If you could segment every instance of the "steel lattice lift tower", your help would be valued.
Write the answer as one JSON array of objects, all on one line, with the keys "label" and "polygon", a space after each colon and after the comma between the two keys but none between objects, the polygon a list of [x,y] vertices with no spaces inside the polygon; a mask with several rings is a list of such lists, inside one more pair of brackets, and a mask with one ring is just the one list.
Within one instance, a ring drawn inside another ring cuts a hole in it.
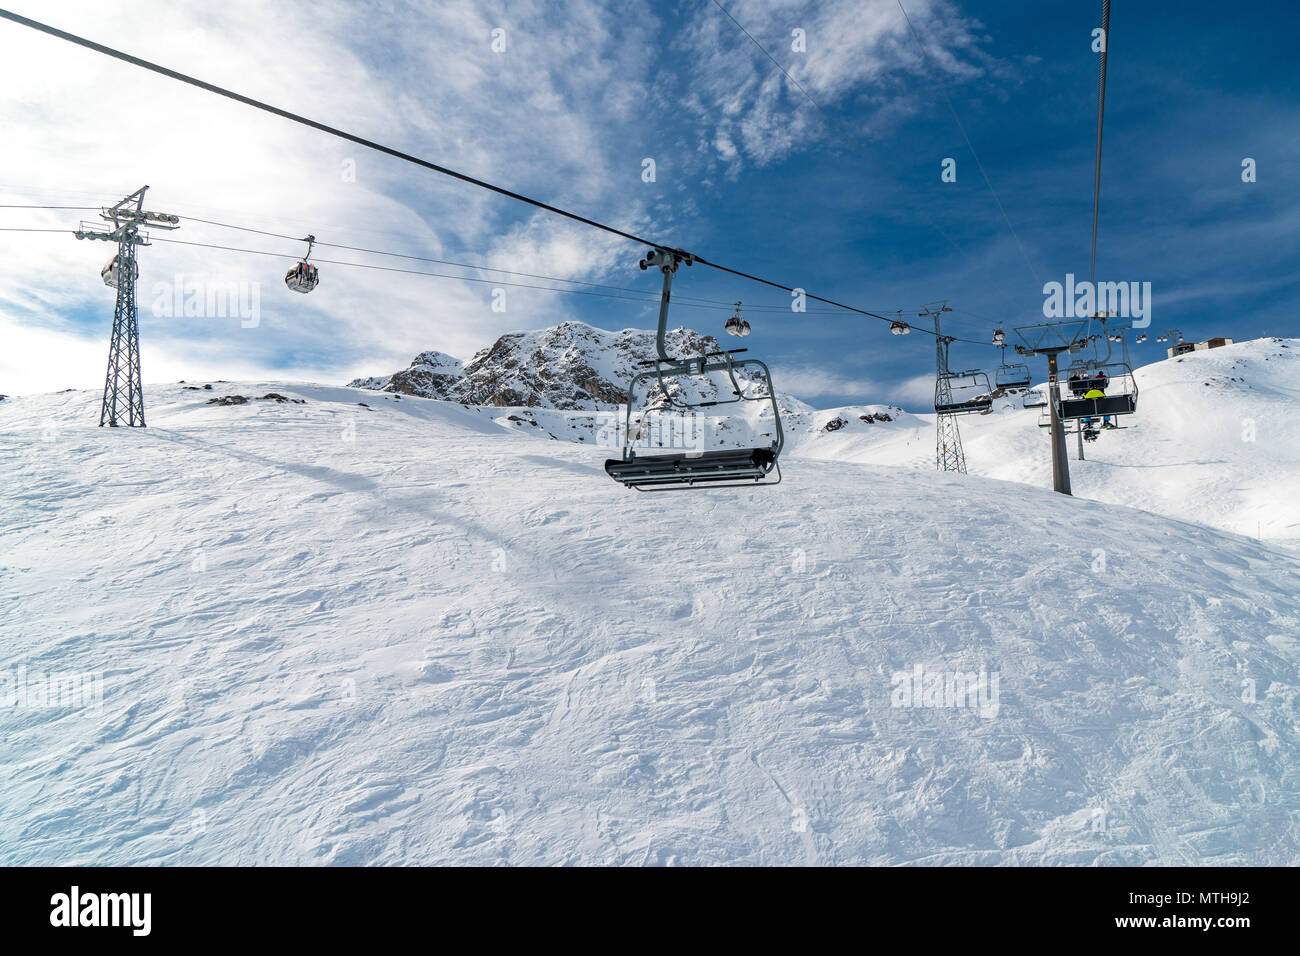
[{"label": "steel lattice lift tower", "polygon": [[140,232],[143,225],[172,230],[179,227],[179,218],[173,215],[145,211],[142,207],[145,193],[149,187],[145,186],[113,205],[101,211],[100,217],[113,225],[110,231],[105,231],[85,223],[75,232],[76,238],[117,242],[119,251],[100,272],[105,284],[116,288],[116,299],[100,425],[144,427],[145,421],[139,348],[138,319],[135,286],[138,275],[137,246],[150,244],[148,234]]},{"label": "steel lattice lift tower", "polygon": [[[967,469],[956,415],[936,412],[936,465],[938,470],[966,474]],[[953,338],[943,336],[940,331],[940,315],[951,310],[945,303],[927,306],[919,317],[933,317],[935,329],[937,374],[936,372],[936,405],[952,405],[951,380],[948,364],[948,350]]]}]

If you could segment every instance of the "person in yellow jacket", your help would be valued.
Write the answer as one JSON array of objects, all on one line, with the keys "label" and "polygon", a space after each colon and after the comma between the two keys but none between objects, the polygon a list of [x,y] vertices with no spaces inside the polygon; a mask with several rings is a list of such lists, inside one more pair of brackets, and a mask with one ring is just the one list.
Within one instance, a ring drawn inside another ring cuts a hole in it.
[{"label": "person in yellow jacket", "polygon": [[[1105,397],[1105,393],[1101,388],[1094,386],[1082,396],[1086,399],[1099,399]],[[1112,427],[1112,417],[1108,415],[1103,418],[1103,427]],[[1093,419],[1084,419],[1085,427],[1091,427]]]}]

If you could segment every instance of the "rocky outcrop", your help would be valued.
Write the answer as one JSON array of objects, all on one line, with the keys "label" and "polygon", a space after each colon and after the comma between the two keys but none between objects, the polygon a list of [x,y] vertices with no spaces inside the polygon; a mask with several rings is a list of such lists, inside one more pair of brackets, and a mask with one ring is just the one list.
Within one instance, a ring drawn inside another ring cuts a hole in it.
[{"label": "rocky outcrop", "polygon": [[[570,411],[606,408],[626,402],[628,383],[635,374],[646,370],[642,363],[655,354],[655,333],[643,330],[606,331],[578,322],[566,322],[548,329],[509,333],[500,337],[491,347],[480,351],[463,368],[459,361],[435,350],[419,354],[408,368],[388,376],[353,380],[349,385],[479,406],[551,408]],[[678,358],[718,351],[721,346],[714,337],[678,327],[666,334],[667,353]],[[713,400],[731,391],[724,375],[714,374],[711,378],[669,383],[669,393],[694,400]]]}]

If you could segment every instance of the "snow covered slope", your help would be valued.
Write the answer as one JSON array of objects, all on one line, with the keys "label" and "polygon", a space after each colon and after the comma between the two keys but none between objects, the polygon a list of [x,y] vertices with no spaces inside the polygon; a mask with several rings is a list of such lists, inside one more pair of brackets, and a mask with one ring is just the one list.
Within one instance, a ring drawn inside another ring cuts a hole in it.
[{"label": "snow covered slope", "polygon": [[[1156,363],[1137,369],[1140,394],[1138,414],[1085,449],[1086,461],[1071,461],[1074,494],[1108,503],[1123,504],[1269,540],[1300,541],[1300,469],[1300,339],[1263,339]],[[354,386],[506,409],[492,413],[518,431],[593,445],[611,429],[630,377],[653,351],[654,334],[640,330],[606,332],[575,321],[550,329],[507,334],[461,369],[458,360],[427,351],[393,376],[356,380]],[[912,415],[888,404],[818,410],[778,390],[789,456],[932,469],[934,461],[934,416]],[[989,416],[967,416],[960,421],[970,473],[1045,487],[1051,486],[1050,447],[1037,410],[1023,409],[1021,397],[1003,397]],[[746,403],[730,417],[702,414],[710,448],[766,444],[772,437],[770,409],[761,403]],[[669,354],[695,354],[720,348],[714,338],[678,328],[669,335]],[[712,382],[692,383],[682,394],[696,402],[730,394],[720,374]]]},{"label": "snow covered slope", "polygon": [[[1300,345],[1299,339],[1262,339],[1158,362],[1136,370],[1140,393],[1137,414],[1127,420],[1128,429],[1104,432],[1098,442],[1085,446],[1085,461],[1078,461],[1076,440],[1069,442],[1073,491],[1077,496],[1139,508],[1269,540],[1300,540]],[[960,423],[969,471],[974,474],[1051,488],[1051,461],[1047,430],[1038,427],[1039,413],[1004,402],[991,415],[962,417]],[[934,416],[907,416],[856,441],[834,436],[798,447],[803,455],[931,470],[934,459]]]},{"label": "snow covered slope", "polygon": [[[0,575],[0,704],[0,862],[35,863],[1276,863],[1300,862],[1300,735],[1296,721],[1300,620],[1296,557],[1247,539],[1173,519],[993,480],[793,456],[783,485],[764,490],[654,495],[624,491],[600,471],[606,449],[536,439],[493,411],[357,389],[224,384],[148,388],[149,429],[96,429],[98,396],[84,391],[1,402]],[[41,705],[42,674],[102,674],[102,707]],[[884,436],[896,423],[856,420],[862,434]]]}]

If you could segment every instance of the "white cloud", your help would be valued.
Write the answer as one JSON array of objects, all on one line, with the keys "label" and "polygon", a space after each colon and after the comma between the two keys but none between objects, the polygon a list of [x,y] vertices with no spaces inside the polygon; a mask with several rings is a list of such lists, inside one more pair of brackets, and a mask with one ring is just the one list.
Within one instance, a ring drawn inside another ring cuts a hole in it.
[{"label": "white cloud", "polygon": [[[961,16],[946,0],[908,0],[908,13],[927,50],[928,60],[924,59],[895,0],[729,0],[723,5],[816,102],[815,107],[723,12],[711,3],[701,4],[679,41],[696,67],[686,83],[685,106],[713,131],[708,137],[719,161],[733,169],[743,158],[761,166],[785,158],[827,135],[837,140],[870,138],[887,128],[894,118],[916,109],[918,90],[929,90],[938,78],[946,82],[974,79],[988,72],[1004,73],[1007,67],[980,48],[983,39],[979,22]],[[825,116],[850,100],[856,105],[853,134]],[[803,30],[807,49],[800,53],[792,49],[794,29]]]},{"label": "white cloud", "polygon": [[893,389],[893,397],[890,401],[912,411],[923,412],[932,412],[934,408],[935,378],[934,373],[926,373],[905,380]]},{"label": "white cloud", "polygon": [[823,366],[799,365],[779,365],[773,368],[776,389],[813,404],[817,398],[832,397],[860,404],[883,404],[896,402],[890,389],[877,381],[861,377],[847,376]]},{"label": "white cloud", "polygon": [[[612,170],[608,135],[644,97],[653,20],[641,26],[589,2],[570,5],[571,27],[558,24],[550,4],[453,2],[384,10],[342,2],[276,5],[246,0],[198,5],[149,0],[125,6],[72,0],[57,6],[19,1],[16,11],[481,177],[618,222],[645,223],[646,210],[623,184],[639,180],[640,169]],[[637,252],[519,204],[8,23],[0,23],[7,54],[0,62],[0,203],[106,204],[148,182],[148,208],[336,242],[561,276],[590,277]],[[284,271],[305,245],[188,222],[171,238],[279,252],[282,259],[159,242],[141,252],[142,341],[183,365],[299,369],[328,380],[360,364],[387,368],[428,346],[467,356],[506,329],[567,319],[571,307],[563,296],[510,288],[506,314],[491,311],[491,285],[322,265],[322,285],[308,297],[292,295],[280,284]],[[97,275],[113,248],[60,235],[1,234],[0,305],[27,328],[52,334],[25,337],[21,369],[45,368],[62,381],[77,368],[85,387],[102,380],[102,359],[82,365],[61,361],[67,342],[106,342],[114,297]],[[143,313],[147,289],[180,274],[186,282],[262,283],[263,322],[253,331],[222,320],[157,319]],[[4,211],[0,225],[71,228],[95,213]],[[318,247],[316,257],[446,273],[461,270]],[[491,51],[491,29],[507,29],[507,51]],[[161,374],[168,360],[144,362],[146,378]],[[344,181],[344,162],[355,161],[356,182]]]}]

